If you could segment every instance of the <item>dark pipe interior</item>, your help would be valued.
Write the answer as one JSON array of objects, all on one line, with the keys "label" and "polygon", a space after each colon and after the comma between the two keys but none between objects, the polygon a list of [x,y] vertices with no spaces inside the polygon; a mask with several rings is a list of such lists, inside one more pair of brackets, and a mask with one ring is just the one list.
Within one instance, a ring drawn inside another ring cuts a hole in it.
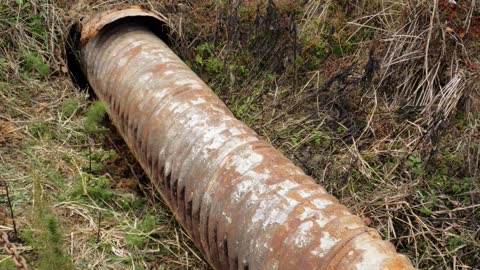
[{"label": "dark pipe interior", "polygon": [[[80,62],[80,45],[81,31],[82,31],[80,23],[75,23],[70,28],[65,43],[65,52],[67,65],[71,79],[75,86],[84,91],[88,91],[90,97],[94,97],[95,95],[91,87],[85,74],[83,73]],[[173,32],[165,23],[153,17],[145,16],[132,16],[119,19],[106,25],[98,34],[99,35],[111,28],[121,24],[139,23],[147,27],[168,45],[170,46],[173,40],[172,36]]]}]

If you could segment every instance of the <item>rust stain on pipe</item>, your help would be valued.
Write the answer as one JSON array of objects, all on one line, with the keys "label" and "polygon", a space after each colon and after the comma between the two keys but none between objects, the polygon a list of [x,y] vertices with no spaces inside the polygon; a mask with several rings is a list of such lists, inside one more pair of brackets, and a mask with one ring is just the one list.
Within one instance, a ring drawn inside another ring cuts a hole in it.
[{"label": "rust stain on pipe", "polygon": [[391,269],[413,269],[409,259],[396,253],[392,244],[383,240],[375,230],[367,227],[360,218],[354,215],[275,148],[263,140],[251,129],[235,118],[226,106],[200,78],[159,38],[139,20],[121,21],[127,17],[149,17],[161,20],[146,10],[134,8],[113,10],[83,22],[79,60],[83,73],[99,98],[104,101],[111,119],[165,201],[214,269],[354,269],[358,270]]}]

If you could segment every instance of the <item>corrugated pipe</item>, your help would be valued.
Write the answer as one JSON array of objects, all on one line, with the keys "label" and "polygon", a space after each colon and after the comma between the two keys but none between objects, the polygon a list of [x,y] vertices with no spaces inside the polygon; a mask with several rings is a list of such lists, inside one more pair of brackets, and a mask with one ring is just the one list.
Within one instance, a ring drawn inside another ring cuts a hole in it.
[{"label": "corrugated pipe", "polygon": [[97,95],[106,105],[109,116],[162,197],[213,268],[220,269],[413,269],[409,259],[396,253],[392,244],[382,240],[376,230],[367,227],[361,219],[353,214],[287,158],[243,123],[235,118],[228,108],[213,92],[159,37],[162,20],[151,12],[135,7],[112,10],[81,22],[71,35],[73,42],[68,49],[69,65],[78,82],[88,83]]}]

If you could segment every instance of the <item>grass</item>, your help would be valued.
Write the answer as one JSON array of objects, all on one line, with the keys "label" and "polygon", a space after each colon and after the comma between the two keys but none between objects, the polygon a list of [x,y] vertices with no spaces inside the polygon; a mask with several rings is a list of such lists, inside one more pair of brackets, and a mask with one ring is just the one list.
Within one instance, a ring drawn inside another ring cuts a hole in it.
[{"label": "grass", "polygon": [[[237,8],[222,1],[205,0],[176,6],[158,1],[153,2],[127,1],[154,8],[171,19],[179,35],[172,46],[227,104],[234,113],[293,160],[323,186],[396,246],[399,251],[408,255],[416,266],[423,269],[474,269],[479,267],[480,197],[480,129],[478,74],[478,8],[467,1],[455,9],[445,5],[446,1],[354,1],[309,1],[304,5],[299,4],[255,7],[246,3]],[[204,260],[150,186],[143,172],[106,117],[104,105],[75,88],[63,70],[65,65],[61,55],[63,38],[69,22],[81,15],[112,6],[106,2],[81,1],[74,5],[64,1],[11,1],[0,3],[0,31],[5,34],[0,43],[0,177],[9,182],[20,236],[19,249],[33,269],[44,269],[48,265],[56,265],[60,269],[208,269]],[[13,269],[12,261],[0,254],[0,269]],[[0,228],[13,229],[9,219],[5,218]]]},{"label": "grass", "polygon": [[86,114],[85,121],[84,126],[85,124],[85,130],[90,134],[94,134],[99,132],[98,128],[100,127],[99,123],[105,118],[106,114],[106,112],[104,104],[100,101],[95,101],[89,108]]}]

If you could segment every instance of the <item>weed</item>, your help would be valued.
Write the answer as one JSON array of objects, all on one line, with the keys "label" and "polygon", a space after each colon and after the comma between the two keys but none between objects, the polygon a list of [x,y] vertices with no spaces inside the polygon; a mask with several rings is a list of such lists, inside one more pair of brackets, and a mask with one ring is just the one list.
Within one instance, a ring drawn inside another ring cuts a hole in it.
[{"label": "weed", "polygon": [[111,183],[110,179],[105,176],[95,177],[93,175],[86,173],[79,173],[75,178],[74,187],[71,193],[72,198],[82,199],[87,201],[92,200],[96,203],[103,205],[108,204],[114,198],[115,194],[111,187]]},{"label": "weed", "polygon": [[48,168],[44,171],[46,171],[46,177],[50,183],[59,188],[62,189],[65,187],[65,180],[61,173],[57,170],[49,168]]},{"label": "weed", "polygon": [[45,63],[40,55],[34,52],[27,52],[22,55],[22,70],[30,76],[32,76],[35,78],[46,78],[50,73],[50,67]]},{"label": "weed", "polygon": [[201,57],[201,58],[208,57],[212,56],[214,53],[214,48],[215,48],[213,44],[211,43],[206,43],[199,45],[195,50],[197,51],[197,55]]},{"label": "weed", "polygon": [[448,246],[449,250],[453,252],[455,251],[462,246],[465,245],[464,239],[461,236],[457,235],[451,235],[449,239],[448,240]]},{"label": "weed", "polygon": [[[4,57],[0,57],[0,81],[4,80],[6,79],[5,75],[7,71],[8,67],[7,61]],[[1,86],[0,89],[2,88]]]},{"label": "weed", "polygon": [[154,230],[156,226],[156,218],[152,215],[146,215],[133,229],[132,231],[125,236],[125,240],[128,246],[132,248],[142,248],[148,243],[150,235]]},{"label": "weed", "polygon": [[145,204],[145,203],[144,199],[137,197],[128,197],[122,196],[124,197],[121,197],[116,200],[118,204],[122,209],[126,211],[133,210],[140,210]]},{"label": "weed", "polygon": [[112,163],[119,157],[116,151],[114,150],[108,150],[106,151],[102,149],[98,149],[93,152],[88,151],[84,151],[83,154],[86,159],[88,159],[88,164],[86,164],[82,167],[84,171],[88,171],[90,173],[96,174],[100,174],[105,171],[106,165],[110,163]]},{"label": "weed", "polygon": [[413,156],[409,156],[407,161],[406,163],[407,165],[416,176],[421,176],[425,175],[425,173],[422,160],[418,157]]},{"label": "weed", "polygon": [[4,257],[0,257],[0,269],[5,270],[17,270],[17,268],[15,264],[9,255]]},{"label": "weed", "polygon": [[69,99],[65,101],[64,102],[62,105],[61,111],[63,115],[64,118],[68,118],[72,117],[75,112],[77,111],[80,106],[80,104],[78,100],[74,99]]},{"label": "weed", "polygon": [[224,68],[224,65],[215,57],[213,44],[209,43],[205,43],[203,44],[198,46],[196,49],[197,54],[195,58],[195,62],[197,66],[204,69],[210,74],[218,74],[222,72]]},{"label": "weed", "polygon": [[88,133],[93,135],[94,134],[100,131],[100,126],[101,122],[105,119],[106,113],[106,109],[104,103],[100,101],[96,101],[89,107],[86,116],[84,123],[85,129]]},{"label": "weed", "polygon": [[42,139],[46,140],[50,139],[54,137],[53,130],[51,123],[47,122],[43,122],[39,121],[28,126],[28,130],[31,135],[35,138],[38,139]]},{"label": "weed", "polygon": [[44,221],[45,230],[43,233],[43,246],[41,250],[40,255],[42,257],[39,269],[42,270],[59,269],[63,269],[67,270],[70,269],[74,270],[73,265],[70,257],[65,254],[63,244],[63,235],[61,234],[59,225],[57,220],[53,215],[48,215],[45,217],[43,217]]},{"label": "weed", "polygon": [[205,70],[211,74],[218,74],[222,72],[223,70],[223,63],[219,62],[216,58],[212,57],[209,57],[205,62]]},{"label": "weed", "polygon": [[34,194],[34,223],[35,229],[33,234],[23,234],[24,239],[29,240],[32,244],[39,254],[39,269],[41,270],[58,269],[73,270],[73,264],[71,259],[64,251],[63,236],[61,232],[60,226],[55,216],[53,216],[43,193],[43,190],[41,186],[40,176],[35,172],[33,176]]}]

